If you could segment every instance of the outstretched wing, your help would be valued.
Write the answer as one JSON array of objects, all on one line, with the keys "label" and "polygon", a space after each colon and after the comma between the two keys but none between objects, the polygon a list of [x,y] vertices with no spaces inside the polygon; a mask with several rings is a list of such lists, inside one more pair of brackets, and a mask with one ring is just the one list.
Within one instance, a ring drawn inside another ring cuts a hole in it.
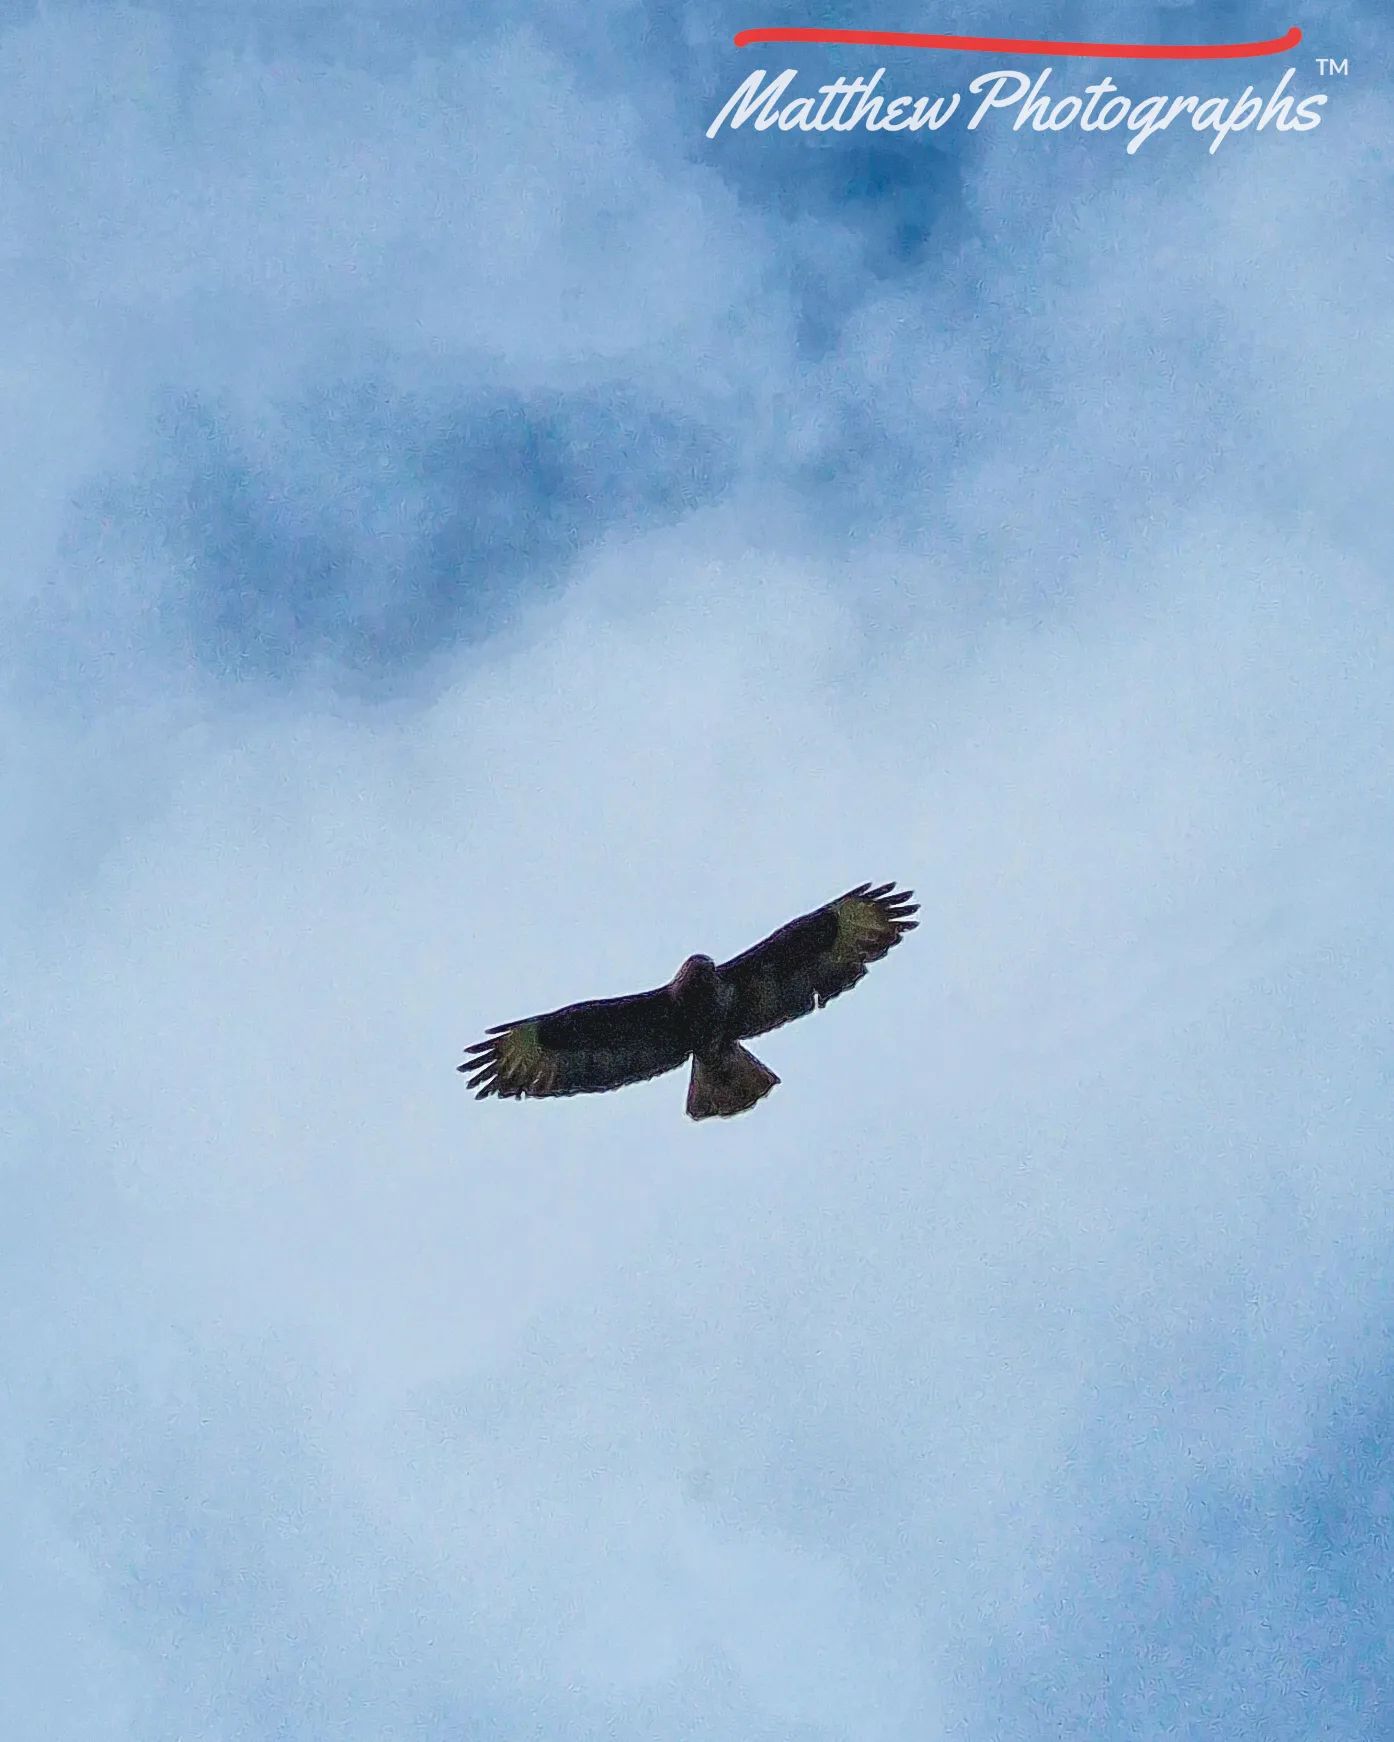
[{"label": "outstretched wing", "polygon": [[762,1034],[820,1007],[864,978],[868,963],[880,959],[918,922],[909,917],[919,910],[909,891],[897,892],[893,883],[872,888],[865,883],[824,906],[791,922],[719,969],[720,978],[735,989],[734,1021],[741,1039]]},{"label": "outstretched wing", "polygon": [[575,1004],[554,1012],[491,1028],[487,1038],[469,1047],[460,1071],[470,1074],[469,1083],[479,1100],[493,1094],[505,1098],[560,1096],[611,1090],[661,1074],[681,1065],[691,1053],[678,1028],[674,1006],[665,988],[637,995]]}]

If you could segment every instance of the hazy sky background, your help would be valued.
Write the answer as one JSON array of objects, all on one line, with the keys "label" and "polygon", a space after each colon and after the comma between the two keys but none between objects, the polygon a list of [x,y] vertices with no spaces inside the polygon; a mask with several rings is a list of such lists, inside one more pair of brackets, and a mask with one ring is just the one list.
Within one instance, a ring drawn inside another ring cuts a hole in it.
[{"label": "hazy sky background", "polygon": [[[0,454],[5,1165],[0,1730],[49,1742],[512,1742],[1002,1742],[1069,1738],[1381,1739],[1394,1725],[1394,1302],[1391,493],[1391,39],[1380,8],[959,4],[939,29],[1195,40],[1307,33],[1289,64],[1107,69],[1127,93],[1329,88],[1315,133],[1157,136],[1131,157],[1119,135],[721,136],[704,128],[756,64],[937,94],[985,69],[965,56],[733,49],[734,29],[784,21],[926,29],[923,8],[688,5],[167,5],[14,5],[0,34]],[[725,955],[857,881],[894,877],[918,891],[923,927],[854,994],[758,1048],[784,1086],[739,1122],[691,1126],[676,1076],[607,1099],[476,1105],[452,1066],[487,1023],[663,980],[693,948]],[[1314,56],[1348,56],[1351,76],[1322,87]],[[1060,62],[1061,95],[1098,70]]]}]

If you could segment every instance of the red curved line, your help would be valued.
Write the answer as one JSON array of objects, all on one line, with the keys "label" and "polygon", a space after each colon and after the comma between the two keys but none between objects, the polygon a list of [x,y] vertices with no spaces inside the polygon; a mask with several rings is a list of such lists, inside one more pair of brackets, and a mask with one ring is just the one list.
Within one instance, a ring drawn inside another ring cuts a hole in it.
[{"label": "red curved line", "polygon": [[1282,37],[1255,42],[1200,45],[1133,44],[1056,41],[997,37],[831,29],[812,27],[772,27],[738,31],[733,40],[737,48],[757,43],[789,42],[1001,52],[1013,54],[1171,60],[1229,59],[1278,54],[1296,47],[1302,39],[1302,31],[1292,26]]}]

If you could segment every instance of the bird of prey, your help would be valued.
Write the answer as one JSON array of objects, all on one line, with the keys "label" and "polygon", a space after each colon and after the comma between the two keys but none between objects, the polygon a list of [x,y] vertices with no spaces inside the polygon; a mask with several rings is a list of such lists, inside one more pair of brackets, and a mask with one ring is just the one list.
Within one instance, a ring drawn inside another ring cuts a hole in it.
[{"label": "bird of prey", "polygon": [[780,1079],[740,1044],[822,1006],[863,979],[869,963],[886,955],[917,922],[911,894],[889,883],[873,888],[866,883],[787,924],[744,953],[718,966],[707,954],[690,955],[669,984],[640,994],[581,1003],[489,1029],[487,1038],[470,1046],[461,1066],[478,1097],[550,1097],[607,1091],[662,1074],[693,1061],[685,1111],[694,1120],[742,1113],[768,1094]]}]

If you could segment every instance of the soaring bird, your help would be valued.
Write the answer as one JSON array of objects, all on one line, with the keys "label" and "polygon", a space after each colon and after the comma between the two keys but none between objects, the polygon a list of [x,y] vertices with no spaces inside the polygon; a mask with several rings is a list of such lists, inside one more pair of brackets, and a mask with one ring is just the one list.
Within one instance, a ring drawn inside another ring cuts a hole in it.
[{"label": "soaring bird", "polygon": [[783,926],[744,953],[718,966],[708,954],[690,955],[667,985],[639,994],[580,1003],[488,1029],[488,1038],[471,1045],[461,1066],[479,1099],[563,1096],[611,1090],[665,1073],[693,1061],[685,1111],[693,1120],[743,1113],[766,1095],[781,1080],[740,1043],[817,1009],[864,978],[868,964],[886,955],[917,922],[911,894],[889,883],[873,888],[866,883]]}]

